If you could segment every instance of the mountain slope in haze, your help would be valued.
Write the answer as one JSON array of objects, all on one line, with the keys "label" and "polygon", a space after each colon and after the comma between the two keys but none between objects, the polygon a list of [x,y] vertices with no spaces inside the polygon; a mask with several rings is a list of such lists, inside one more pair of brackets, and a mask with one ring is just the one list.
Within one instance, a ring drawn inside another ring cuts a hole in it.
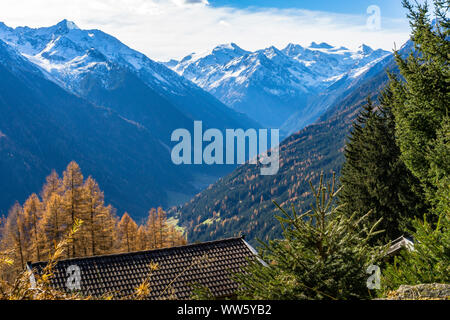
[{"label": "mountain slope in haze", "polygon": [[137,126],[110,109],[98,107],[69,93],[45,78],[42,72],[13,49],[0,40],[0,127],[0,174],[2,178],[0,204],[3,214],[16,200],[20,201],[33,192],[37,192],[47,176],[53,168],[61,172],[71,160],[77,161],[85,174],[95,176],[106,193],[107,200],[120,210],[144,214],[147,209],[166,198],[165,189],[189,190],[189,176],[171,163],[169,154],[150,131]]},{"label": "mountain slope in haze", "polygon": [[[385,69],[395,69],[394,56],[389,56],[367,70],[367,77],[354,85],[351,90],[344,90],[334,101],[330,102],[330,107],[317,122],[288,137],[280,144],[280,170],[275,176],[260,176],[258,166],[246,164],[238,168],[232,173],[199,194],[189,202],[179,207],[172,209],[171,213],[186,230],[190,241],[199,241],[244,234],[254,243],[256,238],[265,240],[279,237],[282,230],[274,216],[277,212],[272,200],[288,209],[293,204],[298,210],[308,210],[312,197],[309,184],[310,179],[315,184],[322,170],[329,179],[333,172],[339,173],[344,159],[343,150],[354,119],[369,95],[376,99],[380,90],[385,87],[388,80]],[[407,44],[404,49],[409,49]]]},{"label": "mountain slope in haze", "polygon": [[[323,103],[310,106],[318,95],[338,81],[344,78],[349,79],[346,83],[364,74],[371,66],[390,53],[383,50],[374,50],[367,46],[363,45],[355,52],[343,47],[336,48],[324,43],[319,44],[313,43],[307,48],[297,45],[291,44],[282,50],[272,47],[252,52],[247,51],[232,43],[225,45],[221,45],[206,53],[189,55],[178,62],[171,60],[166,65],[206,90],[223,102],[233,108],[250,116],[266,126],[280,128],[287,133],[297,130],[314,121],[328,106]],[[285,124],[286,120],[291,118],[294,113],[295,117]]]}]

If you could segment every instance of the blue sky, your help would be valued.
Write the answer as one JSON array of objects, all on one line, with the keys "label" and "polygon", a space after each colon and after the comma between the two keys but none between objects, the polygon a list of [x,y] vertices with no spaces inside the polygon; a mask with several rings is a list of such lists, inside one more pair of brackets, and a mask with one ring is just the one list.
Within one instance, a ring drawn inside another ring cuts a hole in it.
[{"label": "blue sky", "polygon": [[[68,1],[54,0],[0,0],[0,20],[12,27],[25,25],[30,27],[51,26],[64,19],[74,21],[81,29],[99,29],[114,36],[131,47],[138,50],[159,61],[174,58],[179,59],[190,53],[208,51],[220,44],[233,42],[248,50],[262,49],[274,45],[281,49],[291,42],[307,46],[313,41],[355,49],[363,43],[375,48],[381,48],[388,50],[401,46],[409,37],[409,26],[400,0],[213,0],[72,0]],[[373,24],[373,11],[368,14],[367,9],[375,4],[380,11],[379,24]]]},{"label": "blue sky", "polygon": [[406,13],[399,0],[315,0],[234,0],[209,0],[210,5],[217,7],[222,7],[224,6],[242,8],[254,7],[261,8],[297,8],[347,14],[360,14],[366,10],[370,5],[375,5],[379,6],[383,14],[391,18],[404,18]]}]

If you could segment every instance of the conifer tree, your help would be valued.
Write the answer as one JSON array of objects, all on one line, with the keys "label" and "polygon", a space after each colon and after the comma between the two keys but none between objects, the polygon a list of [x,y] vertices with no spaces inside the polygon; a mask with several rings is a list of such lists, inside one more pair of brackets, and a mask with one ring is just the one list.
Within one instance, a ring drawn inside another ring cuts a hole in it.
[{"label": "conifer tree", "polygon": [[99,223],[102,229],[100,236],[100,245],[99,243],[100,254],[106,254],[115,252],[118,248],[118,230],[117,232],[118,219],[115,213],[115,209],[110,205],[108,205],[103,212],[99,217]]},{"label": "conifer tree", "polygon": [[158,248],[175,246],[182,245],[186,244],[186,240],[183,235],[183,233],[179,231],[172,225],[168,224],[166,213],[160,206],[158,209],[152,208],[149,212],[149,214],[145,225],[147,237],[147,244],[149,249],[153,249]]},{"label": "conifer tree", "polygon": [[[65,214],[70,217],[70,226],[75,224],[76,219],[81,219],[82,221],[85,214],[85,205],[83,195],[83,176],[80,168],[76,162],[72,161],[67,167],[63,174],[63,183],[64,193],[63,198],[65,206]],[[73,238],[71,240],[71,244],[70,257],[77,257],[77,246],[80,247],[79,243],[80,241],[80,234],[78,234]]]},{"label": "conifer tree", "polygon": [[164,210],[160,207],[157,210],[157,226],[158,232],[157,230],[158,237],[157,248],[162,248],[166,246],[168,232],[168,228],[166,214]]},{"label": "conifer tree", "polygon": [[4,228],[4,234],[2,238],[2,248],[12,249],[13,253],[12,254],[13,260],[15,264],[14,267],[15,271],[23,270],[27,261],[28,257],[28,245],[25,234],[25,224],[23,210],[20,204],[16,202],[9,212],[6,221]]},{"label": "conifer tree", "polygon": [[97,255],[100,251],[100,243],[102,240],[102,234],[104,231],[102,224],[107,219],[102,219],[99,217],[109,214],[109,210],[104,206],[104,195],[97,183],[92,177],[88,177],[83,187],[84,195],[86,202],[86,214],[82,229],[85,229],[85,237],[88,241],[87,245],[90,249],[88,255]]},{"label": "conifer tree", "polygon": [[182,236],[175,228],[172,224],[171,226],[168,227],[168,234],[167,238],[168,246],[171,247],[179,245],[183,245],[184,243]]},{"label": "conifer tree", "polygon": [[25,224],[25,231],[30,239],[29,241],[31,245],[31,251],[34,252],[32,261],[41,261],[41,252],[43,243],[39,236],[39,222],[42,217],[43,213],[43,209],[42,204],[40,200],[36,194],[32,194],[26,201],[24,204],[23,209]]},{"label": "conifer tree", "polygon": [[449,201],[447,197],[441,198],[438,194],[450,194],[450,129],[449,125],[450,81],[450,34],[449,27],[450,23],[448,15],[449,1],[434,0],[434,11],[436,17],[433,22],[430,17],[430,10],[427,3],[412,5],[408,0],[402,2],[409,12],[408,16],[412,30],[411,38],[414,43],[415,52],[411,53],[407,58],[403,58],[398,51],[394,54],[401,74],[401,78],[391,74],[391,87],[394,97],[393,111],[396,119],[396,133],[403,160],[412,173],[420,180],[426,190],[428,199],[437,212],[441,206],[438,201]]},{"label": "conifer tree", "polygon": [[147,232],[149,240],[149,247],[152,248],[157,248],[158,246],[158,216],[157,212],[155,208],[152,208],[149,212],[149,213],[146,224]]},{"label": "conifer tree", "polygon": [[437,224],[426,220],[416,219],[413,223],[414,233],[412,233],[414,240],[414,247],[408,250],[403,250],[400,256],[394,257],[394,262],[388,265],[383,269],[382,276],[382,295],[386,295],[388,291],[397,289],[401,285],[414,285],[428,283],[450,283],[450,220],[448,215],[441,215]]},{"label": "conifer tree", "polygon": [[120,244],[120,248],[121,252],[129,252],[136,251],[137,243],[137,233],[138,229],[137,225],[133,219],[129,215],[126,211],[118,224],[118,231]]},{"label": "conifer tree", "polygon": [[139,226],[137,234],[137,250],[147,250],[148,248],[148,240],[147,233],[145,227],[141,225],[142,226]]},{"label": "conifer tree", "polygon": [[42,202],[45,204],[50,198],[54,193],[61,192],[62,190],[62,181],[59,177],[55,170],[52,170],[51,174],[50,175],[46,177],[46,182],[43,187],[41,193]]},{"label": "conifer tree", "polygon": [[448,11],[450,7],[448,0],[433,0],[436,18],[433,23],[429,16],[429,8],[427,4],[412,5],[409,1],[403,1],[404,6],[408,9],[415,51],[404,59],[396,52],[396,59],[402,79],[390,74],[394,105],[393,109],[396,120],[396,134],[404,162],[424,187],[432,210],[421,219],[416,219],[411,230],[414,240],[414,249],[404,251],[401,257],[395,259],[394,263],[387,266],[383,274],[383,284],[385,291],[395,289],[404,284],[434,283],[435,282],[448,283],[450,271],[450,132],[449,105],[449,64],[450,52]]},{"label": "conifer tree", "polygon": [[[45,259],[52,255],[54,252],[54,246],[61,241],[61,237],[64,231],[66,223],[63,210],[63,205],[64,205],[62,196],[64,192],[62,182],[55,170],[52,170],[50,175],[46,177],[46,181],[42,188],[40,195],[42,199],[42,216],[39,222],[39,233],[41,236],[43,244],[42,247],[42,254]],[[68,254],[66,249],[66,254]]]},{"label": "conifer tree", "polygon": [[334,205],[338,191],[335,190],[334,182],[325,186],[322,174],[317,188],[310,186],[315,198],[312,210],[299,215],[294,208],[291,215],[279,206],[283,216],[277,217],[283,227],[283,239],[272,240],[267,244],[262,243],[263,247],[260,252],[260,258],[268,264],[264,264],[259,260],[251,261],[245,272],[236,276],[240,284],[240,297],[247,299],[340,299],[363,298],[369,297],[369,291],[367,287],[367,267],[381,258],[382,250],[369,245],[369,240],[381,231],[375,231],[378,222],[373,224],[367,223],[368,213],[362,217],[351,216],[347,217]]},{"label": "conifer tree", "polygon": [[[53,193],[47,201],[44,213],[42,218],[40,222],[40,231],[43,236],[45,245],[44,246],[45,259],[54,254],[54,251],[57,243],[61,241],[67,229],[69,228],[70,222],[67,215],[65,215],[64,202],[62,197],[57,193]],[[69,257],[69,253],[67,249],[66,251],[67,257]]]},{"label": "conifer tree", "polygon": [[402,235],[409,226],[409,222],[416,217],[421,216],[426,209],[424,195],[418,179],[412,175],[401,159],[401,152],[395,141],[395,120],[391,110],[392,98],[391,92],[387,89],[381,94],[379,107],[375,107],[370,99],[363,108],[353,125],[353,129],[345,149],[345,161],[341,173],[342,190],[339,196],[341,203],[345,203],[341,210],[349,217],[355,213],[359,216],[365,215],[368,211],[372,211],[369,221],[374,222],[383,217],[380,228],[386,231],[378,236],[378,241],[386,243]]}]

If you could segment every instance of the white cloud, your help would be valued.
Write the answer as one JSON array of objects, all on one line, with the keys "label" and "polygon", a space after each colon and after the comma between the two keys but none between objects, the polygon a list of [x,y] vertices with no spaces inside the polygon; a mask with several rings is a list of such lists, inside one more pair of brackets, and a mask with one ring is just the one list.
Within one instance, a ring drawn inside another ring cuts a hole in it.
[{"label": "white cloud", "polygon": [[366,26],[367,15],[365,11],[358,15],[346,15],[294,9],[237,9],[228,7],[218,8],[210,6],[206,0],[73,0],[69,2],[58,0],[1,0],[0,5],[0,20],[11,26],[25,25],[33,27],[52,25],[65,18],[74,22],[83,29],[100,29],[111,34],[130,46],[157,60],[165,60],[171,58],[179,58],[194,51],[205,51],[220,43],[234,42],[248,50],[254,50],[273,45],[282,48],[290,42],[306,45],[314,41],[355,48],[363,42],[376,48],[391,50],[394,46],[394,41],[399,47],[408,37],[408,24],[406,20],[394,20],[382,19],[381,30],[370,30]]}]

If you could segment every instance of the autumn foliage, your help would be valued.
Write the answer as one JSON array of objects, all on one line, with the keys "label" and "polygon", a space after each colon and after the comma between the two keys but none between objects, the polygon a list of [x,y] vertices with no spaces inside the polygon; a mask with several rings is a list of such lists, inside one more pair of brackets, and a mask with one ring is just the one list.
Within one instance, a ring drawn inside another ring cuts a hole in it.
[{"label": "autumn foliage", "polygon": [[77,233],[67,241],[61,259],[154,249],[185,244],[185,239],[182,233],[167,221],[166,215],[162,208],[151,209],[147,220],[142,225],[138,225],[127,212],[122,217],[118,217],[113,206],[105,204],[104,195],[98,184],[92,177],[84,178],[80,168],[76,162],[71,162],[63,173],[62,178],[54,171],[48,176],[40,194],[32,194],[22,205],[17,203],[11,208],[7,217],[3,217],[0,221],[0,251],[3,257],[10,262],[0,274],[1,279],[11,281],[25,269],[27,262],[47,261],[54,255],[58,244],[62,242],[65,236],[77,221],[83,222]]}]

